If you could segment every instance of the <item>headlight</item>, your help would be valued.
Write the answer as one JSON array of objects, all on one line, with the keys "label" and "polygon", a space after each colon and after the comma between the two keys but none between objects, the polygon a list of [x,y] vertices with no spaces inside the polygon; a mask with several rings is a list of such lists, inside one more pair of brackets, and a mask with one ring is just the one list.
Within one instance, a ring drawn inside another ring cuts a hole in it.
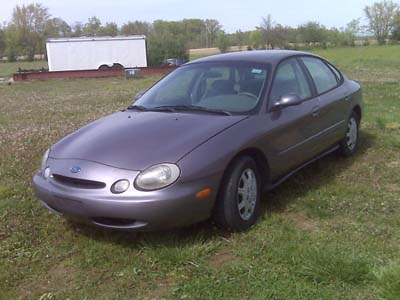
[{"label": "headlight", "polygon": [[50,147],[49,149],[47,149],[43,156],[41,164],[41,172],[43,173],[46,167],[46,165],[49,155],[50,151]]},{"label": "headlight", "polygon": [[135,187],[140,190],[144,190],[148,191],[160,189],[172,184],[178,179],[180,174],[180,170],[178,166],[173,164],[165,163],[163,164],[155,165],[145,170],[138,175],[135,181]]}]

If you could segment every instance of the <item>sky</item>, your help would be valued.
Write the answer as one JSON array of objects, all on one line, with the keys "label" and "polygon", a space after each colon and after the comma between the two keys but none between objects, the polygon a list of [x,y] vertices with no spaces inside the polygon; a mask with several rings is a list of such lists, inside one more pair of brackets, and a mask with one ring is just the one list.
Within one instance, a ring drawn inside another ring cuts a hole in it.
[{"label": "sky", "polygon": [[130,20],[153,21],[158,19],[169,20],[180,20],[186,18],[199,18],[204,19],[211,18],[219,20],[225,30],[230,33],[234,32],[239,29],[243,31],[252,30],[261,23],[261,17],[270,14],[275,22],[291,26],[297,26],[308,21],[316,21],[328,27],[345,27],[347,23],[356,18],[364,18],[363,9],[366,5],[370,5],[377,0],[299,0],[295,1],[283,0],[195,0],[111,0],[43,0],[39,1],[25,0],[0,0],[0,23],[10,20],[13,8],[17,5],[33,3],[41,3],[48,8],[51,15],[55,17],[59,17],[71,24],[77,21],[85,23],[90,16],[98,16],[102,22],[115,22],[120,25]]}]

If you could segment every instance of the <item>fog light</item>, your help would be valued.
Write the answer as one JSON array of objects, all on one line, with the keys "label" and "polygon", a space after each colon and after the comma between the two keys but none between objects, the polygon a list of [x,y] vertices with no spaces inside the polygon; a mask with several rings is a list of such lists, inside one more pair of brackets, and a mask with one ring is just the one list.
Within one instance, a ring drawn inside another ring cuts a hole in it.
[{"label": "fog light", "polygon": [[128,180],[124,179],[125,180],[120,180],[114,183],[111,188],[111,192],[117,194],[123,193],[124,192],[128,189],[130,184]]},{"label": "fog light", "polygon": [[45,169],[43,173],[44,178],[46,178],[47,179],[50,175],[51,171],[49,167],[45,168]]}]

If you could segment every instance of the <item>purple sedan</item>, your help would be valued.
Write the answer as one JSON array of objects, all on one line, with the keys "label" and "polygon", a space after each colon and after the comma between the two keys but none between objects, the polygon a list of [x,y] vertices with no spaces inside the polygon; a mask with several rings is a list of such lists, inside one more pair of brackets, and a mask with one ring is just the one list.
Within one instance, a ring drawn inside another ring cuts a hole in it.
[{"label": "purple sedan", "polygon": [[331,152],[337,151],[346,156],[351,156],[357,151],[359,139],[359,127],[362,115],[362,99],[360,85],[344,76],[339,70],[326,60],[308,53],[291,51],[252,51],[218,55],[190,62],[174,71],[138,97],[135,102],[124,111],[115,113],[86,125],[50,147],[44,155],[41,168],[33,178],[36,193],[42,204],[51,211],[69,218],[83,220],[102,227],[124,230],[156,230],[192,224],[212,217],[219,226],[236,231],[245,230],[255,224],[260,214],[261,192],[272,189],[302,167]]}]

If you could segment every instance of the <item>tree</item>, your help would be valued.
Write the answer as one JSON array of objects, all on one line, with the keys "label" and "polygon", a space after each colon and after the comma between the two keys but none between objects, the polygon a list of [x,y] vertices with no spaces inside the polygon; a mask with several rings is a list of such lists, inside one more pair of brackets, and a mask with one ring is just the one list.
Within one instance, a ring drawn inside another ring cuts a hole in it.
[{"label": "tree", "polygon": [[271,32],[270,40],[270,44],[272,49],[276,48],[284,49],[287,47],[290,36],[290,28],[286,26],[284,26],[280,24],[275,24]]},{"label": "tree", "polygon": [[121,30],[121,34],[126,35],[149,35],[149,34],[151,30],[151,24],[147,22],[137,21],[133,21],[135,22],[129,22],[125,24],[122,25]]},{"label": "tree", "polygon": [[44,53],[44,47],[46,38],[45,33],[46,24],[50,16],[48,12],[48,9],[40,4],[30,4],[28,5],[16,6],[13,11],[11,26],[12,24],[16,35],[17,43],[20,47],[23,54],[27,55],[28,60],[33,60],[36,52],[40,53]]},{"label": "tree", "polygon": [[71,36],[75,37],[79,37],[83,35],[83,24],[80,22],[76,22],[72,25],[71,30],[72,28]]},{"label": "tree", "polygon": [[348,23],[346,27],[345,31],[355,36],[357,36],[361,31],[360,19],[354,19]]},{"label": "tree", "polygon": [[221,53],[225,53],[227,50],[229,46],[229,40],[225,32],[222,31],[218,33],[217,40],[217,46],[219,49]]},{"label": "tree", "polygon": [[340,30],[334,27],[331,28],[326,30],[325,35],[326,33],[326,42],[330,44],[329,45],[333,47],[340,46],[346,46],[350,45],[349,40],[348,34],[346,33],[344,29],[340,29]]},{"label": "tree", "polygon": [[18,53],[19,53],[20,49],[19,40],[18,42],[17,28],[15,24],[11,24],[7,26],[5,33],[6,47],[5,52],[6,50],[6,55],[9,62],[13,62],[16,61]]},{"label": "tree", "polygon": [[112,23],[106,23],[106,25],[101,27],[98,31],[98,35],[103,36],[116,36],[119,34],[119,30],[118,25],[114,22],[110,22]]},{"label": "tree", "polygon": [[250,43],[253,49],[259,49],[265,47],[263,44],[263,40],[262,33],[260,30],[255,30],[250,33]]},{"label": "tree", "polygon": [[325,44],[327,40],[327,31],[325,27],[316,22],[307,22],[299,27],[298,29],[298,33],[300,36],[300,40],[308,44],[316,43],[320,44],[325,45]]},{"label": "tree", "polygon": [[0,59],[2,58],[5,51],[6,43],[5,28],[4,30],[2,26],[0,26]]},{"label": "tree", "polygon": [[178,58],[187,59],[187,53],[185,45],[185,39],[182,33],[182,27],[180,26],[180,22],[171,22],[159,20],[153,21],[153,28],[151,32],[148,37],[147,41],[149,57],[149,65],[159,65],[163,63],[165,59],[170,58]]},{"label": "tree", "polygon": [[244,32],[240,30],[237,30],[235,33],[235,44],[241,49],[242,47],[245,43],[245,39],[246,37]]},{"label": "tree", "polygon": [[355,41],[358,35],[360,34],[361,30],[360,19],[353,19],[352,21],[348,23],[342,35],[343,36],[342,45],[355,46]]},{"label": "tree", "polygon": [[266,17],[262,17],[262,21],[259,27],[257,27],[257,30],[260,30],[262,38],[263,45],[267,45],[269,47],[273,48],[273,43],[271,39],[272,37],[272,32],[274,25],[271,15],[269,15],[265,18]]},{"label": "tree", "polygon": [[370,6],[366,6],[364,10],[366,16],[368,20],[368,30],[373,33],[377,40],[379,44],[385,44],[386,40],[394,26],[394,19],[399,10],[399,5],[391,1],[385,0],[381,2],[377,2]]},{"label": "tree", "polygon": [[95,16],[92,17],[88,19],[88,21],[83,27],[82,32],[83,30],[83,35],[88,36],[95,36],[99,35],[102,25],[100,19]]},{"label": "tree", "polygon": [[221,24],[217,20],[213,19],[206,19],[204,22],[206,33],[206,47],[211,47],[215,45],[215,41],[217,36],[217,34],[222,28]]},{"label": "tree", "polygon": [[200,19],[184,19],[181,23],[181,28],[183,36],[184,34],[185,39],[185,43],[187,48],[199,48],[204,47],[206,46],[207,38],[207,32],[206,28],[205,21],[204,21]]},{"label": "tree", "polygon": [[46,22],[45,27],[45,36],[48,37],[52,38],[59,37],[63,37],[70,36],[72,32],[71,28],[65,21],[60,18],[51,18]]},{"label": "tree", "polygon": [[400,11],[399,11],[394,18],[394,23],[392,33],[392,39],[395,41],[400,41]]},{"label": "tree", "polygon": [[273,49],[276,48],[286,48],[290,37],[290,29],[289,27],[278,24],[273,21],[271,15],[268,15],[266,18],[262,16],[262,21],[260,25],[257,29],[261,32],[262,38],[262,43],[268,47]]}]

